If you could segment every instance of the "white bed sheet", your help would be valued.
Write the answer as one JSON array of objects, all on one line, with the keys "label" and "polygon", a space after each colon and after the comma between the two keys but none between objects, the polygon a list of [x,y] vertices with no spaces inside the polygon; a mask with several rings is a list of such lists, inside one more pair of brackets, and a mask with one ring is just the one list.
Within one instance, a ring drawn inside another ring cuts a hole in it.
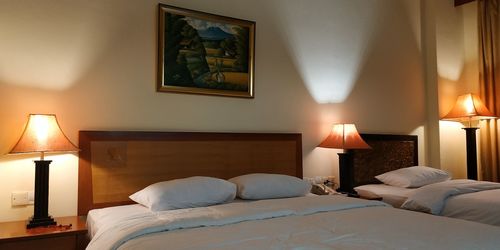
[{"label": "white bed sheet", "polygon": [[416,189],[410,188],[405,188],[393,186],[382,184],[370,184],[366,185],[359,186],[354,188],[359,195],[363,197],[370,198],[381,197],[383,202],[387,203],[396,208],[400,207],[412,193]]},{"label": "white bed sheet", "polygon": [[138,204],[128,205],[111,207],[100,209],[95,209],[88,212],[87,219],[87,228],[91,239],[99,229],[106,225],[110,224],[123,220],[141,216],[145,213],[149,213],[149,209],[143,206]]},{"label": "white bed sheet", "polygon": [[[152,234],[126,242],[118,249],[165,249],[164,246],[172,247],[168,249],[296,249],[369,249],[374,250],[381,249],[458,249],[498,249],[498,229],[484,228],[485,225],[476,223],[468,224],[460,223],[465,221],[433,216],[409,211],[383,207],[374,207],[314,214],[305,216],[281,217],[263,221],[251,221],[220,227],[207,228],[205,227]],[[481,230],[471,234],[471,230]]]},{"label": "white bed sheet", "polygon": [[[151,212],[148,208],[142,205],[138,204],[134,204],[128,205],[117,206],[99,209],[90,210],[87,216],[87,229],[91,238],[93,237],[98,230],[104,226],[123,220],[135,218],[139,218]],[[251,202],[247,200],[235,199],[232,203]],[[312,196],[316,196],[313,194],[307,194]]]},{"label": "white bed sheet", "polygon": [[479,222],[493,225],[500,226],[500,189],[496,189],[492,190],[489,190],[473,193],[466,194],[450,197],[447,201],[441,215],[456,218]]},{"label": "white bed sheet", "polygon": [[[500,226],[500,189],[477,191],[481,189],[473,190],[476,192],[466,193],[457,192],[463,184],[468,185],[479,186],[483,185],[482,182],[467,180],[452,180],[421,187],[423,188],[407,188],[395,187],[383,184],[373,184],[356,187],[355,189],[362,197],[382,197],[382,201],[386,202],[394,207],[399,208],[411,195],[422,191],[425,198],[430,193],[434,196],[441,192],[446,192],[445,190],[453,190],[448,192],[455,192],[459,194],[450,197],[440,198],[439,201],[443,200],[442,210],[435,214],[449,217],[468,220],[483,223]],[[432,188],[434,186],[437,188]]]},{"label": "white bed sheet", "polygon": [[427,185],[417,189],[412,193],[401,207],[406,209],[425,212],[440,215],[463,219],[500,226],[500,183],[459,179]]},{"label": "white bed sheet", "polygon": [[[450,249],[497,249],[500,244],[500,228],[483,224],[390,208],[374,201],[367,201],[339,196],[318,196],[271,200],[253,204],[247,203],[221,205],[216,207],[195,209],[183,214],[189,218],[183,222],[192,222],[197,215],[206,223],[209,217],[201,212],[210,211],[212,223],[218,223],[226,219],[224,209],[232,215],[238,214],[238,210],[255,212],[262,211],[253,215],[264,219],[249,220],[212,226],[205,226],[158,232],[148,228],[151,233],[127,241],[117,249],[285,249]],[[130,206],[113,213],[114,207],[100,212],[92,212],[93,221],[99,217],[113,223],[99,228],[99,230],[110,229],[116,232],[128,231],[132,227],[142,223],[137,208]],[[172,222],[175,217],[158,214]],[[122,216],[126,210],[132,213],[127,219]],[[143,216],[154,218],[153,214],[143,213]],[[89,246],[105,250],[95,243]],[[94,221],[94,225],[100,225],[99,221]],[[106,235],[97,231],[97,235]],[[264,206],[253,206],[258,203]],[[125,223],[120,227],[120,221]]]}]

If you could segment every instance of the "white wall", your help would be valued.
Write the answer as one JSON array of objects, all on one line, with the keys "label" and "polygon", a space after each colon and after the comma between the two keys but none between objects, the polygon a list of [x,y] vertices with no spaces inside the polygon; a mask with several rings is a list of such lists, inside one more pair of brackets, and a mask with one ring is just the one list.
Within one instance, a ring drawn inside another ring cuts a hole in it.
[{"label": "white wall", "polygon": [[[407,0],[348,1],[264,0],[175,0],[163,2],[176,6],[256,21],[257,25],[256,42],[255,99],[243,99],[155,92],[157,1],[112,0],[71,1],[21,1],[3,1],[0,10],[0,109],[0,154],[6,154],[19,137],[28,113],[56,113],[63,129],[72,141],[76,143],[78,130],[146,130],[177,131],[298,132],[303,133],[304,176],[337,174],[338,160],[334,150],[316,148],[334,122],[355,122],[361,132],[407,134],[412,133],[420,135],[422,150],[424,145],[425,102],[420,44],[419,1]],[[0,221],[26,219],[32,212],[32,207],[13,208],[10,204],[11,191],[32,190],[34,171],[32,160],[37,156],[6,155],[0,158]],[[77,200],[77,154],[48,156],[52,160],[50,180],[50,215],[59,216],[76,214]],[[343,89],[343,98],[320,99],[315,95],[318,89],[334,93]],[[421,162],[425,162],[425,154],[421,154]]]},{"label": "white wall", "polygon": [[[446,115],[455,103],[457,97],[462,94],[471,93],[479,94],[478,44],[477,21],[477,3],[473,2],[454,8],[453,1],[449,1],[435,1],[438,13],[436,21],[437,59],[439,99],[439,111],[440,117]],[[462,128],[462,124],[456,122],[440,121],[439,127],[440,141],[441,169],[451,172],[454,178],[466,178],[466,151],[465,132]]]}]

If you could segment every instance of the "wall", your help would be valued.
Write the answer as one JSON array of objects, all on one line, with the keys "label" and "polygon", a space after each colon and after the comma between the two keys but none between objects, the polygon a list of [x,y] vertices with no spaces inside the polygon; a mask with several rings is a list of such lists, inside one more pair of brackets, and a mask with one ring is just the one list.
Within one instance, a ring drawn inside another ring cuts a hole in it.
[{"label": "wall", "polygon": [[[457,7],[453,7],[453,1],[435,1],[437,11],[436,26],[437,61],[439,100],[439,104],[438,109],[440,117],[445,116],[455,103],[457,96],[468,93],[474,93],[479,94],[478,48],[477,13],[477,2],[473,2]],[[456,178],[466,178],[466,160],[465,133],[460,123],[447,121],[439,121],[441,168],[450,172]]]},{"label": "wall", "polygon": [[[420,162],[426,162],[424,146],[425,100],[420,43],[420,14],[419,1],[407,0],[350,1],[262,0],[251,1],[239,0],[175,0],[163,2],[176,6],[257,21],[256,44],[255,99],[245,99],[162,93],[155,92],[157,1],[110,0],[72,1],[11,1],[3,1],[0,10],[0,107],[0,154],[6,154],[19,137],[28,113],[56,113],[63,129],[71,140],[76,143],[78,130],[226,131],[231,132],[301,132],[303,136],[304,176],[338,174],[338,159],[335,150],[316,148],[334,122],[355,122],[361,132],[379,133],[418,134],[421,140]],[[32,214],[32,207],[10,207],[10,195],[13,190],[32,190],[34,177],[33,162],[37,155],[8,155],[0,157],[0,221],[25,219]],[[59,216],[76,214],[77,176],[77,154],[47,156],[52,160],[50,179],[50,215]],[[331,96],[319,98],[316,93],[326,90]],[[336,95],[336,90],[342,91],[342,95]]]}]

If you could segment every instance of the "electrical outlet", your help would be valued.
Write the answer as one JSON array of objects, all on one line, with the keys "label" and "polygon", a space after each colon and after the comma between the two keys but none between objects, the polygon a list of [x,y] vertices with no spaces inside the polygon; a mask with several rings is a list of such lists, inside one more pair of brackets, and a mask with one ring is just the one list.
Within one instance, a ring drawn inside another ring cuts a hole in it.
[{"label": "electrical outlet", "polygon": [[[23,191],[14,191],[16,192],[12,192],[11,198],[11,202],[12,206],[23,206],[33,204],[34,199],[33,198],[33,192]],[[31,194],[31,202],[30,199],[30,192]]]}]

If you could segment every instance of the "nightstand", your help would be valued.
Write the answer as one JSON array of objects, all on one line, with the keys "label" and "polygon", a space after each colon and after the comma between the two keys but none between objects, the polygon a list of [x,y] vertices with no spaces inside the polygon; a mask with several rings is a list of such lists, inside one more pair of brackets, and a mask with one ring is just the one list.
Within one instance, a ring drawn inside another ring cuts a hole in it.
[{"label": "nightstand", "polygon": [[26,229],[26,221],[22,221],[6,222],[0,223],[0,250],[14,249],[17,250],[33,249],[40,250],[48,249],[73,250],[84,250],[88,242],[86,223],[86,217],[72,216],[68,217],[60,217],[55,219],[59,225],[67,225],[72,224],[71,228],[66,229],[65,227],[50,227],[48,228],[42,227],[30,229]]}]

